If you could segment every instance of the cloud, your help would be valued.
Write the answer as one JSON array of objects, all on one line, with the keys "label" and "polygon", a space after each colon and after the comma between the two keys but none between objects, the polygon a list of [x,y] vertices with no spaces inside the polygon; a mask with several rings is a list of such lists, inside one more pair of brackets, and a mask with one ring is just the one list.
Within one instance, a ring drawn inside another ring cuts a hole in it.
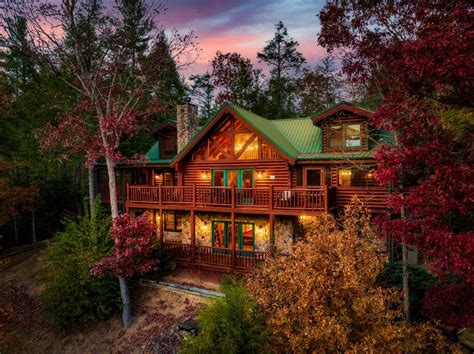
[{"label": "cloud", "polygon": [[310,65],[314,65],[325,53],[324,49],[317,46],[316,37],[320,27],[316,16],[323,4],[323,1],[297,0],[271,1],[267,0],[243,1],[234,0],[224,1],[200,0],[172,0],[167,4],[168,12],[162,16],[162,24],[168,28],[172,27],[182,30],[193,29],[199,37],[198,41],[202,51],[201,55],[195,64],[186,70],[187,73],[197,73],[205,70],[216,51],[229,52],[237,52],[250,59],[253,63],[257,64],[256,55],[273,36],[274,32],[274,24],[282,20],[287,27],[290,35],[300,43],[299,49],[306,57]]}]

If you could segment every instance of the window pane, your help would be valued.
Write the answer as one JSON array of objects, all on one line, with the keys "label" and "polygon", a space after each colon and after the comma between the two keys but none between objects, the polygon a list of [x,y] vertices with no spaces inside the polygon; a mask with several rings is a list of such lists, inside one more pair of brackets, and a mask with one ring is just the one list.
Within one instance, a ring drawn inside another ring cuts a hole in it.
[{"label": "window pane", "polygon": [[166,231],[175,231],[175,215],[171,213],[165,213],[164,216],[164,227]]},{"label": "window pane", "polygon": [[213,247],[222,248],[226,247],[225,242],[225,235],[224,237],[225,229],[225,223],[223,222],[215,222],[214,225],[214,242]]},{"label": "window pane", "polygon": [[164,176],[163,181],[163,185],[166,186],[173,186],[174,184],[173,178],[173,174],[168,172],[167,172],[163,174]]},{"label": "window pane", "polygon": [[227,158],[225,154],[221,151],[224,150],[229,156],[230,154],[230,135],[216,135],[213,141],[209,141],[209,160],[223,160]]},{"label": "window pane", "polygon": [[241,249],[246,250],[252,251],[253,250],[254,232],[254,225],[252,224],[242,224],[242,240]]},{"label": "window pane", "polygon": [[329,145],[331,148],[342,147],[343,145],[343,126],[341,125],[331,125],[329,129]]},{"label": "window pane", "polygon": [[224,185],[224,171],[213,171],[213,185],[219,187],[223,187]]},{"label": "window pane", "polygon": [[373,172],[369,170],[370,171],[364,170],[354,169],[352,170],[351,181],[351,185],[354,187],[359,187],[376,186],[376,183],[373,174]]},{"label": "window pane", "polygon": [[194,152],[193,156],[193,160],[196,161],[204,161],[207,159],[208,143],[207,141],[203,143],[196,152]]},{"label": "window pane", "polygon": [[345,125],[345,146],[348,147],[360,147],[361,145],[361,128],[360,124],[347,124],[349,125]]},{"label": "window pane", "polygon": [[[240,155],[238,159],[241,160],[258,159],[258,140],[256,137],[246,148],[244,152]],[[235,154],[237,155],[243,148],[245,144],[254,134],[235,134]]]},{"label": "window pane", "polygon": [[339,169],[338,172],[338,186],[343,187],[351,187],[351,181],[352,171],[349,169]]},{"label": "window pane", "polygon": [[253,170],[246,170],[242,171],[242,188],[252,188],[253,186]]},{"label": "window pane", "polygon": [[321,177],[321,170],[319,169],[308,169],[310,170],[306,170],[307,184],[307,186],[321,186],[322,182]]},{"label": "window pane", "polygon": [[183,215],[179,213],[177,214],[175,214],[175,227],[176,231],[181,232],[182,230],[182,219]]},{"label": "window pane", "polygon": [[227,174],[227,187],[231,187],[234,186],[238,187],[238,180],[239,172],[237,171],[229,171],[228,169]]},{"label": "window pane", "polygon": [[298,167],[296,171],[296,186],[303,186],[303,171],[301,167]]},{"label": "window pane", "polygon": [[271,147],[262,141],[262,159],[277,159],[279,156]]}]

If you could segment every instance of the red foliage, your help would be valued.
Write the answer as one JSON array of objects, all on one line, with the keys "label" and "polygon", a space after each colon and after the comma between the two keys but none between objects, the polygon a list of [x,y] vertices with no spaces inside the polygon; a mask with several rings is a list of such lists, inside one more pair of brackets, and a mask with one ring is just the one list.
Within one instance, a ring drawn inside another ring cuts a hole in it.
[{"label": "red foliage", "polygon": [[472,311],[474,307],[474,285],[465,283],[463,284],[444,284],[436,285],[427,290],[423,304],[423,311],[431,318],[441,321],[449,326],[463,326],[470,327],[474,326],[474,315]]},{"label": "red foliage", "polygon": [[111,254],[94,264],[91,271],[93,275],[101,277],[110,272],[116,276],[128,279],[135,275],[139,275],[147,273],[157,265],[159,261],[151,258],[151,254],[155,250],[156,240],[156,229],[154,225],[151,221],[148,213],[145,213],[133,219],[127,214],[122,214],[114,219],[111,235],[114,240],[114,248]]},{"label": "red foliage", "polygon": [[[343,49],[343,70],[355,81],[367,80],[380,90],[383,101],[372,118],[372,124],[378,128],[395,131],[397,135],[397,146],[380,146],[375,156],[380,164],[376,177],[382,184],[395,186],[390,202],[397,213],[404,207],[406,217],[402,219],[380,219],[379,223],[385,231],[400,241],[414,245],[422,250],[431,263],[432,270],[439,275],[454,274],[469,284],[461,285],[453,284],[435,288],[427,294],[425,305],[430,315],[435,315],[438,307],[442,305],[449,287],[454,291],[463,285],[466,296],[474,297],[474,233],[472,228],[474,193],[474,177],[473,132],[471,120],[474,70],[474,12],[471,2],[465,1],[422,0],[414,2],[349,2],[329,1],[320,13],[322,32],[319,38],[320,43],[331,51]],[[404,187],[403,195],[396,189],[400,186]]]}]

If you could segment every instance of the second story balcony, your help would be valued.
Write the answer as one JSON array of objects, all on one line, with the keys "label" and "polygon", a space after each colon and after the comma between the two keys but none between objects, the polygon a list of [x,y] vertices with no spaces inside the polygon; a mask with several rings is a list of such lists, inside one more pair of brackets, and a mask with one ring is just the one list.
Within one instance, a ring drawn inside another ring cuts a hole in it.
[{"label": "second story balcony", "polygon": [[276,212],[284,214],[293,214],[298,215],[302,212],[317,213],[328,211],[328,188],[313,188],[309,189],[297,188],[270,187],[247,188],[199,186],[168,186],[128,185],[126,191],[126,207],[141,208],[187,209],[204,210],[232,210],[244,212]]}]

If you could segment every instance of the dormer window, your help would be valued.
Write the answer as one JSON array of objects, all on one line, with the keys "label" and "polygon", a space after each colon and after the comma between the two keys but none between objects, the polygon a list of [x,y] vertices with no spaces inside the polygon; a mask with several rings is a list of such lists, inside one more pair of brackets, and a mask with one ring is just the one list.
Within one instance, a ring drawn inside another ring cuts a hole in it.
[{"label": "dormer window", "polygon": [[355,124],[351,123],[349,124],[345,124],[329,125],[329,148],[333,149],[336,148],[357,148],[361,147],[361,124]]},{"label": "dormer window", "polygon": [[177,152],[177,144],[176,140],[177,140],[175,136],[163,136],[161,139],[161,147],[160,145],[161,151],[161,157],[163,158],[167,158],[174,157]]}]

